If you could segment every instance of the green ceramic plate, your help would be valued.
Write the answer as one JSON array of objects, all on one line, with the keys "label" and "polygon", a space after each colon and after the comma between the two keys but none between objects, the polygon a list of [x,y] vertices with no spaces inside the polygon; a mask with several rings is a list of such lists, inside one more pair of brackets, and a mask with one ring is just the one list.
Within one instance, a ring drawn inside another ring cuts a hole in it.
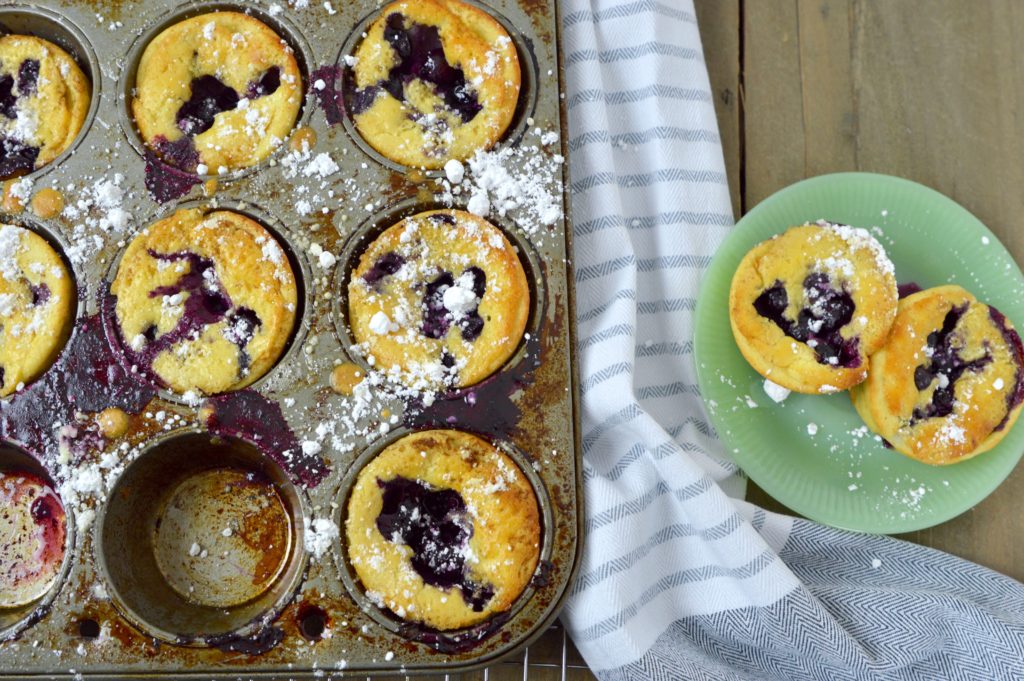
[{"label": "green ceramic plate", "polygon": [[890,176],[860,173],[845,173],[815,177],[788,187],[760,203],[740,221],[716,254],[703,280],[696,309],[695,353],[701,391],[718,434],[749,477],[781,503],[809,518],[838,527],[867,532],[900,533],[936,525],[962,513],[989,495],[1009,474],[1024,452],[1024,426],[1018,425],[994,450],[954,466],[936,467],[921,464],[887,448],[864,427],[845,393],[829,396],[792,395],[780,405],[773,402],[763,391],[763,379],[746,363],[733,340],[728,317],[728,296],[732,275],[744,255],[752,246],[792,226],[821,218],[872,229],[894,262],[899,283],[915,282],[925,288],[955,282],[1004,312],[1020,330],[1024,327],[1024,276],[1007,251],[984,225],[956,202],[922,185]]}]

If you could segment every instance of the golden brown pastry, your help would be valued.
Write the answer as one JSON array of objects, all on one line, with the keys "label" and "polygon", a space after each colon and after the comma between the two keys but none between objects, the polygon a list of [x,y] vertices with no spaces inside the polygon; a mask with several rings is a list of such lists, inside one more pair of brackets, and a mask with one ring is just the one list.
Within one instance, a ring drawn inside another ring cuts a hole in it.
[{"label": "golden brown pastry", "polygon": [[416,432],[391,444],[360,472],[349,501],[346,524],[349,558],[369,597],[402,618],[445,631],[474,625],[509,609],[528,584],[539,562],[541,536],[538,503],[531,485],[513,461],[490,443],[470,434],[448,430]]},{"label": "golden brown pastry", "polygon": [[463,211],[443,210],[415,214],[386,230],[364,251],[348,285],[349,320],[355,339],[374,360],[374,365],[413,389],[428,390],[474,385],[500,368],[516,352],[524,333],[530,310],[530,290],[520,259],[503,233],[484,219]]},{"label": "golden brown pastry", "polygon": [[448,159],[464,160],[493,146],[508,129],[517,108],[521,77],[517,49],[503,26],[480,8],[457,0],[405,0],[387,5],[369,28],[356,50],[352,66],[354,87],[347,101],[360,135],[382,155],[405,166],[434,169],[441,168]]},{"label": "golden brown pastry", "polygon": [[264,375],[277,361],[290,340],[295,321],[298,292],[290,261],[272,234],[254,220],[233,211],[180,210],[148,227],[127,246],[111,288],[117,321],[130,361],[175,391],[213,394],[245,387]]},{"label": "golden brown pastry", "polygon": [[744,357],[758,373],[779,386],[802,393],[832,393],[848,389],[867,378],[870,355],[884,344],[896,313],[898,295],[893,266],[879,243],[866,230],[821,221],[793,228],[754,247],[742,260],[733,278],[730,292],[729,313],[734,337]]},{"label": "golden brown pastry", "polygon": [[889,342],[873,356],[869,379],[850,392],[855,407],[867,425],[903,454],[930,464],[950,464],[965,460],[992,448],[1005,436],[1018,417],[1024,395],[1021,372],[1024,367],[1024,348],[1011,323],[997,310],[976,300],[971,294],[958,286],[948,285],[921,291],[902,299]]}]

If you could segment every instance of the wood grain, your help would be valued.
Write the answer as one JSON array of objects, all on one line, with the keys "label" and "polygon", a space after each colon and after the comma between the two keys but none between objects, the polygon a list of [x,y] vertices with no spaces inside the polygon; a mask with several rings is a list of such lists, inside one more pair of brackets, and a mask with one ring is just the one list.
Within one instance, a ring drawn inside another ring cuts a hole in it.
[{"label": "wood grain", "polygon": [[[1024,210],[1024,165],[1024,116],[1024,63],[1014,46],[1024,26],[1024,3],[1008,0],[973,3],[950,0],[915,2],[871,0],[743,0],[739,7],[741,57],[735,75],[728,71],[738,55],[728,41],[704,41],[714,91],[738,81],[744,91],[737,130],[729,111],[718,111],[724,147],[739,154],[740,179],[733,187],[734,201],[748,209],[776,191],[803,178],[829,172],[861,170],[898,175],[929,185],[964,205],[995,232],[1019,262],[1024,261],[1024,231],[1017,227]],[[1024,472],[1020,467],[994,494],[969,512],[936,528],[904,535],[906,539],[954,553],[1019,579],[1024,579],[1024,516],[1016,502],[1024,496]],[[773,510],[786,510],[752,484],[747,498]],[[697,0],[698,17],[713,15],[715,0]]]},{"label": "wood grain", "polygon": [[734,216],[742,215],[741,194],[739,189],[742,185],[742,140],[741,117],[743,92],[740,77],[740,0],[694,0],[711,85],[711,89],[719,125],[728,181],[730,185]]}]

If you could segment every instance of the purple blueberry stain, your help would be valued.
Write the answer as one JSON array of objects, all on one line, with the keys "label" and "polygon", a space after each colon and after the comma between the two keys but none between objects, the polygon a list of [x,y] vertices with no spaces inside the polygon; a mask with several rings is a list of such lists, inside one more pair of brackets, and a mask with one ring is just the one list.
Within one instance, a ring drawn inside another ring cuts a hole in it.
[{"label": "purple blueberry stain", "polygon": [[372,287],[377,285],[381,280],[398,272],[406,262],[405,257],[393,252],[388,252],[378,258],[374,264],[363,276],[364,281],[367,285]]},{"label": "purple blueberry stain", "polygon": [[240,98],[237,92],[214,75],[204,75],[192,80],[190,98],[184,102],[177,112],[175,118],[178,128],[186,135],[194,137],[207,131],[213,126],[216,114],[236,109]]},{"label": "purple blueberry stain", "polygon": [[17,96],[14,91],[15,87],[15,80],[13,76],[6,74],[0,77],[0,112],[8,119],[13,120],[17,118]]},{"label": "purple blueberry stain", "polygon": [[476,94],[468,83],[463,70],[449,63],[445,55],[438,28],[416,23],[407,26],[405,17],[399,13],[392,13],[387,17],[383,35],[398,57],[397,62],[390,70],[387,77],[376,85],[353,92],[352,101],[354,114],[364,112],[373,102],[382,89],[399,101],[406,101],[405,90],[410,81],[417,80],[430,84],[449,109],[457,113],[463,122],[471,122],[482,109]]},{"label": "purple blueberry stain", "polygon": [[[170,165],[154,152],[147,149],[145,153],[145,185],[152,198],[161,204],[178,199],[189,193],[194,186],[201,184],[201,180],[195,175]],[[191,138],[182,138],[186,140],[191,146]],[[195,163],[192,163],[191,169],[195,169]]]},{"label": "purple blueberry stain", "polygon": [[227,320],[225,337],[238,347],[240,372],[243,376],[247,372],[249,361],[245,349],[261,322],[255,312],[245,307],[235,307],[220,282],[212,259],[188,251],[164,254],[148,249],[149,256],[163,262],[184,262],[188,264],[188,271],[182,274],[175,283],[155,288],[148,293],[150,298],[162,297],[172,299],[181,295],[183,311],[175,327],[159,336],[156,326],[151,324],[141,334],[144,340],[141,348],[131,350],[134,360],[143,367],[150,368],[158,355],[182,341],[198,339],[205,327]]},{"label": "purple blueberry stain", "polygon": [[17,83],[19,92],[22,97],[34,94],[37,86],[40,68],[40,61],[33,59],[27,59],[21,63],[18,72],[18,79]]},{"label": "purple blueberry stain", "polygon": [[281,84],[281,69],[277,66],[273,66],[268,69],[257,79],[249,83],[246,92],[246,98],[253,99],[271,95],[277,91]]},{"label": "purple blueberry stain", "polygon": [[41,283],[39,284],[29,284],[29,287],[31,299],[30,304],[33,307],[44,305],[48,302],[51,296],[51,292],[46,283]]},{"label": "purple blueberry stain", "polygon": [[440,339],[447,335],[452,322],[452,316],[444,305],[443,299],[444,291],[453,286],[455,282],[453,275],[446,270],[426,285],[423,304],[424,312],[423,322],[421,326],[421,333],[425,336],[432,339]]},{"label": "purple blueberry stain", "polygon": [[[40,64],[38,60],[28,58],[19,65],[16,79],[12,74],[6,74],[0,77],[0,114],[11,120],[16,120],[18,116],[18,103],[20,99],[33,95],[37,89]],[[31,145],[22,140],[5,136],[0,138],[0,177],[13,177],[34,171],[40,151],[39,147]]]},{"label": "purple blueberry stain", "polygon": [[10,137],[1,137],[0,142],[0,177],[12,177],[30,172],[35,169],[36,164],[40,150],[39,147],[29,145]]},{"label": "purple blueberry stain", "polygon": [[1012,413],[1024,400],[1024,345],[1018,332],[1014,329],[1005,316],[995,307],[989,306],[989,316],[999,329],[1012,353],[1016,366],[1015,376],[1013,389],[1008,393],[1006,399],[1007,413],[996,427],[995,431],[1002,430],[1007,424]]},{"label": "purple blueberry stain", "polygon": [[466,554],[473,529],[465,502],[459,493],[450,489],[436,489],[423,482],[399,476],[387,481],[376,480],[382,491],[382,508],[376,520],[377,529],[388,541],[408,545],[412,550],[411,564],[426,584],[442,589],[459,588],[465,602],[476,612],[481,612],[494,595],[494,587],[475,583],[469,578],[466,563]]},{"label": "purple blueberry stain", "polygon": [[343,94],[337,85],[343,69],[337,66],[322,66],[314,71],[311,75],[312,83],[323,82],[323,87],[315,87],[313,91],[321,108],[323,109],[327,123],[333,126],[343,122],[345,114],[345,106]]},{"label": "purple blueberry stain", "polygon": [[[194,174],[200,162],[200,157],[192,138],[207,131],[214,125],[216,116],[220,113],[237,109],[242,95],[213,75],[204,75],[192,80],[189,99],[181,105],[175,115],[176,126],[185,136],[170,142],[165,136],[156,136],[152,142],[153,154],[146,152],[146,171],[145,184],[151,195],[159,204],[180,198],[201,182]],[[281,84],[281,68],[273,65],[247,86],[245,96],[251,99],[267,96],[277,91]],[[2,106],[3,84],[0,80],[0,106]]]},{"label": "purple blueberry stain", "polygon": [[[444,271],[426,285],[424,299],[424,317],[420,332],[428,338],[441,339],[447,334],[453,323],[459,327],[463,339],[468,342],[472,342],[479,338],[484,326],[484,321],[478,311],[479,303],[486,290],[486,274],[479,268],[474,266],[466,269],[457,282],[452,273]],[[445,294],[448,289],[462,283],[463,277],[467,277],[471,280],[470,287],[476,299],[475,304],[469,309],[457,314],[447,308],[444,301]]]},{"label": "purple blueberry stain", "polygon": [[987,350],[983,356],[973,360],[966,360],[960,353],[955,340],[962,339],[956,332],[956,326],[967,310],[969,303],[950,308],[944,318],[942,327],[927,336],[926,354],[929,358],[927,362],[916,367],[914,373],[915,387],[920,391],[926,390],[933,382],[937,383],[928,404],[914,409],[911,416],[910,425],[926,419],[946,417],[953,412],[955,397],[955,385],[965,372],[979,372],[992,361],[992,356]]},{"label": "purple blueberry stain", "polygon": [[806,305],[798,313],[795,321],[786,317],[785,312],[789,304],[788,293],[780,280],[760,294],[753,304],[759,315],[772,321],[789,337],[806,344],[814,350],[819,363],[835,367],[856,368],[861,364],[858,348],[859,338],[845,339],[840,335],[840,329],[851,321],[855,310],[853,299],[846,291],[833,288],[827,275],[822,273],[812,273],[806,277],[803,283]]}]

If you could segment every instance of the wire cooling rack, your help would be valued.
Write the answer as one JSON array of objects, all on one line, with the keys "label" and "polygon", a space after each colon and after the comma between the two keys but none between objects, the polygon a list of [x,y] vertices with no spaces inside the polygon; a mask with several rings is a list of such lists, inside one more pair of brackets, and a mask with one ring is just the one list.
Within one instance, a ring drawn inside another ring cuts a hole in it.
[{"label": "wire cooling rack", "polygon": [[[434,675],[415,678],[425,681],[582,681],[593,681],[597,678],[590,672],[582,658],[560,624],[556,622],[548,631],[521,655],[478,672],[462,675]],[[368,677],[366,681],[375,681]]]}]

